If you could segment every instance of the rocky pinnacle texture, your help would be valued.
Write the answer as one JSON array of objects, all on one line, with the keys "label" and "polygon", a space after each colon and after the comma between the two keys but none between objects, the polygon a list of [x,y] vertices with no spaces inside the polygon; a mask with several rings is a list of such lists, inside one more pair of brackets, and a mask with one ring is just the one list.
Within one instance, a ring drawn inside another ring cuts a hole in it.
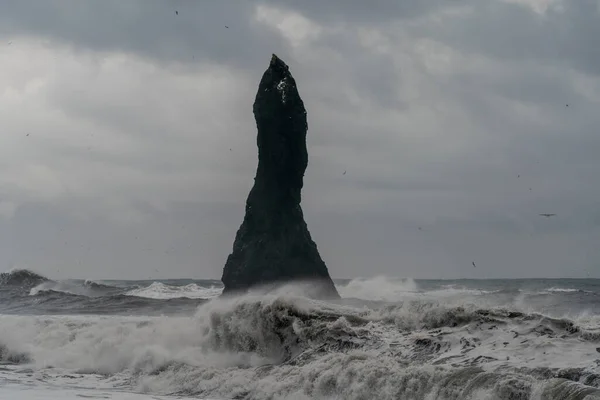
[{"label": "rocky pinnacle texture", "polygon": [[269,66],[262,77],[254,103],[253,110],[257,126],[258,166],[254,184],[247,199],[245,217],[236,235],[232,251],[227,260],[223,273],[224,294],[243,292],[254,286],[276,285],[293,281],[310,281],[312,297],[333,298],[339,297],[327,269],[307,228],[300,205],[304,174],[308,163],[308,155],[306,146],[307,118],[303,102],[298,93],[295,80],[290,73],[287,65],[274,54]]}]

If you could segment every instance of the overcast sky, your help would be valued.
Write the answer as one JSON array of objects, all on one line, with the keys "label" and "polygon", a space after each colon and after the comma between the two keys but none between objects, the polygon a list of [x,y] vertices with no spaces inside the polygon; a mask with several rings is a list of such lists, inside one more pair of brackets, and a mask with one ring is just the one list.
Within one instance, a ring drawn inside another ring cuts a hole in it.
[{"label": "overcast sky", "polygon": [[[257,163],[256,130],[252,112],[255,90],[274,52],[290,66],[308,112],[308,164],[302,202],[309,229],[334,279],[383,275],[419,278],[600,277],[600,50],[600,7],[596,0],[455,0],[303,1],[1,0],[0,13],[0,269],[29,268],[53,278],[219,278],[243,217],[245,200],[252,185]],[[557,213],[555,218],[543,218],[539,213]]]}]

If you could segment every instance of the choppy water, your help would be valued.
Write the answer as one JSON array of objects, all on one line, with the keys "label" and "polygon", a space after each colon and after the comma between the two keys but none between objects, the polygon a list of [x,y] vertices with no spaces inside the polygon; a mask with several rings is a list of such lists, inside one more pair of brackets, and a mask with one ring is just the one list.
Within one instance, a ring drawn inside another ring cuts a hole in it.
[{"label": "choppy water", "polygon": [[218,299],[222,284],[215,280],[115,281],[53,281],[22,270],[0,275],[0,398],[91,398],[134,399],[140,393],[171,397],[232,399],[600,399],[600,284],[600,280],[465,280],[445,281],[378,278],[335,281],[343,300],[328,303],[303,298],[301,286],[289,287],[268,296],[257,293],[234,299]]}]

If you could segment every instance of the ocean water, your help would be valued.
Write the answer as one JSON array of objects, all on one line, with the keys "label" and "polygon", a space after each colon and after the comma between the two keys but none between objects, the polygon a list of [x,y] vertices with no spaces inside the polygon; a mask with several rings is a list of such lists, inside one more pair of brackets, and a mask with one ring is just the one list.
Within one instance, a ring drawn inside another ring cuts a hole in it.
[{"label": "ocean water", "polygon": [[600,398],[600,280],[413,280],[381,277],[335,281],[343,299],[329,302],[311,300],[302,296],[302,286],[294,285],[270,294],[253,293],[233,299],[218,299],[222,286],[216,280],[108,281],[95,282],[78,280],[54,281],[24,270],[0,274],[0,399],[325,399],[494,399],[585,400]]}]

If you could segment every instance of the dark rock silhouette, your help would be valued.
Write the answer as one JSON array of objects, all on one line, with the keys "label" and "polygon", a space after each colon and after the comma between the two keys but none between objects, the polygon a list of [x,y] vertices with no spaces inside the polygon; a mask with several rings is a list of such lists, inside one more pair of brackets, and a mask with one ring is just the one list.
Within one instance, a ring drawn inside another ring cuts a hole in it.
[{"label": "dark rock silhouette", "polygon": [[295,80],[290,73],[287,65],[273,54],[269,67],[262,76],[253,106],[253,110],[257,126],[258,166],[254,184],[247,199],[245,217],[233,243],[233,252],[229,255],[223,271],[224,295],[243,292],[254,286],[275,286],[292,281],[306,281],[310,290],[309,296],[323,298],[339,298],[338,294],[304,220],[303,213],[300,205],[304,174],[308,163],[308,157],[306,145],[307,117],[303,102],[298,93]]}]

